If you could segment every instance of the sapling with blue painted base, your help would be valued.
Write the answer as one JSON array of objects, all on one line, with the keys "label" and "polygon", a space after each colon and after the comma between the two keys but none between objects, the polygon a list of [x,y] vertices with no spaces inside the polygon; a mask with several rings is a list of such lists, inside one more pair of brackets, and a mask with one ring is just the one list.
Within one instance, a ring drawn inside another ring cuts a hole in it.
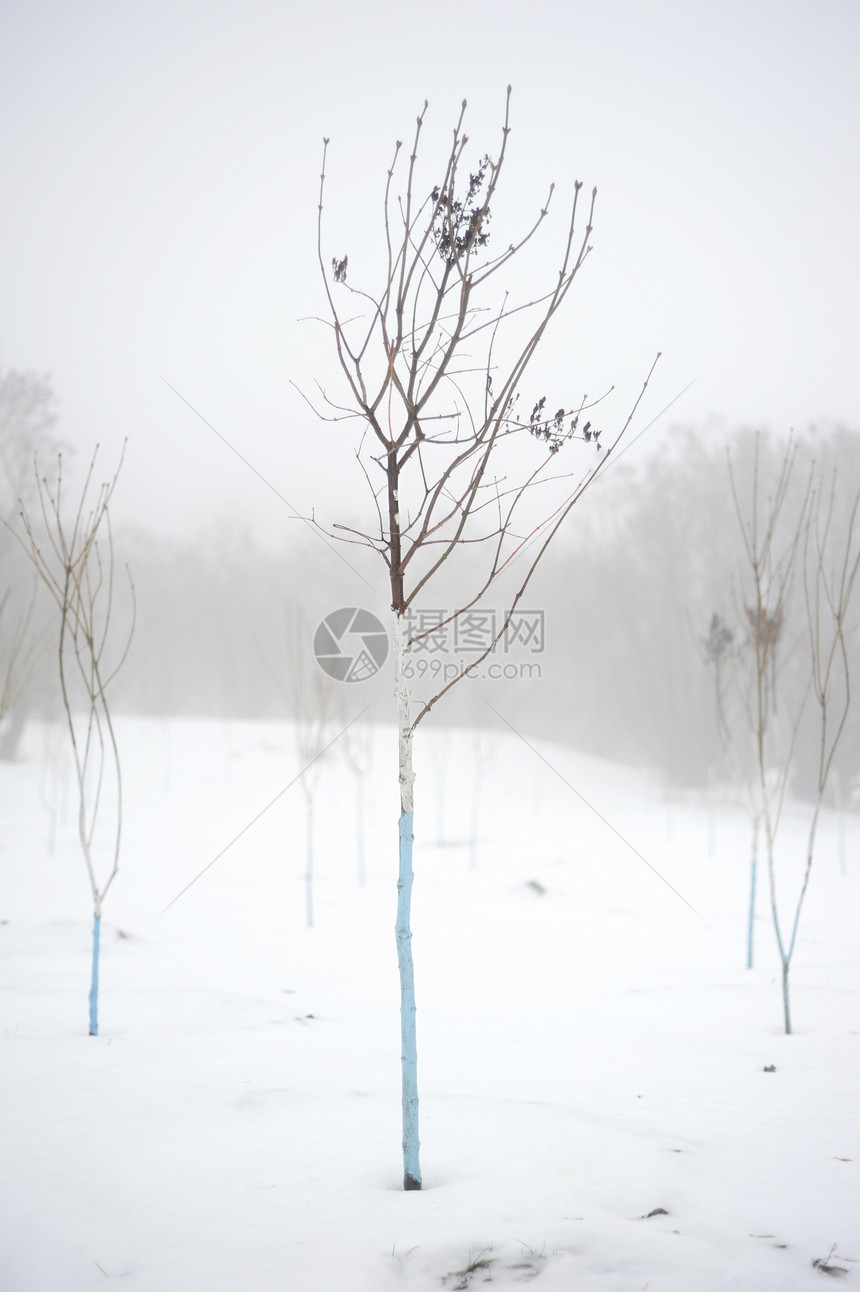
[{"label": "sapling with blue painted base", "polygon": [[[738,466],[729,459],[730,485],[743,548],[738,581],[739,616],[745,630],[746,649],[735,657],[734,671],[740,723],[745,726],[753,751],[748,771],[748,788],[765,845],[772,922],[780,961],[783,1022],[786,1035],[792,1032],[790,972],[812,871],[820,812],[851,705],[851,659],[847,644],[847,619],[860,565],[857,523],[860,494],[854,493],[839,509],[836,473],[828,484],[810,461],[804,481],[796,487],[798,444],[792,439],[771,479],[763,465],[760,437],[756,436],[749,478],[743,481]],[[801,732],[816,751],[816,771],[805,859],[795,897],[785,902],[786,880],[780,881],[780,835]]]},{"label": "sapling with blue painted base", "polygon": [[[99,485],[91,498],[98,447],[92,458],[78,504],[69,517],[63,516],[63,457],[59,454],[56,486],[35,471],[42,523],[41,531],[23,503],[20,512],[22,533],[15,533],[51,595],[59,613],[57,652],[60,689],[72,751],[78,791],[78,835],[87,871],[93,907],[89,1034],[98,1036],[98,1000],[102,904],[118,872],[122,826],[122,782],[120,757],[106,690],[127,657],[135,625],[134,587],[128,570],[129,607],[127,627],[116,646],[114,639],[117,615],[114,546],[108,510],[122,466],[125,447],[112,479]],[[107,852],[107,866],[98,867],[96,853]],[[110,821],[104,822],[109,798]]]},{"label": "sapling with blue painted base", "polygon": [[[352,285],[369,263],[362,247],[324,248],[323,217],[328,139],[324,143],[319,195],[317,248],[342,392],[335,397],[320,385],[320,417],[335,423],[355,418],[362,430],[354,450],[370,491],[375,518],[368,529],[335,524],[327,533],[372,548],[384,562],[392,612],[400,790],[396,939],[401,991],[401,1049],[404,1188],[420,1190],[415,982],[411,920],[414,796],[413,739],[416,727],[446,693],[479,668],[507,631],[543,554],[584,491],[604,468],[629,424],[648,384],[646,379],[622,427],[604,438],[595,410],[604,399],[572,394],[568,375],[559,378],[566,401],[552,417],[545,411],[561,402],[527,390],[526,377],[538,348],[589,255],[596,188],[582,220],[581,182],[575,181],[557,262],[531,298],[514,302],[498,280],[547,220],[554,187],[522,236],[498,235],[499,253],[493,254],[495,203],[508,154],[510,86],[499,150],[466,163],[465,100],[450,145],[430,171],[419,170],[419,148],[427,107],[420,113],[400,192],[396,191],[403,146],[396,142],[383,202],[380,276],[375,289]],[[438,630],[460,623],[522,559],[506,604],[483,648],[428,687],[424,679],[415,705],[410,689],[410,655],[433,630],[416,627],[414,615],[430,596],[447,609]],[[467,550],[484,558],[466,594],[449,591],[449,563]],[[572,482],[570,472],[559,472],[559,452],[574,439],[591,446],[588,468]],[[529,500],[537,487],[544,491],[538,511]],[[519,410],[521,392],[530,414]]]}]

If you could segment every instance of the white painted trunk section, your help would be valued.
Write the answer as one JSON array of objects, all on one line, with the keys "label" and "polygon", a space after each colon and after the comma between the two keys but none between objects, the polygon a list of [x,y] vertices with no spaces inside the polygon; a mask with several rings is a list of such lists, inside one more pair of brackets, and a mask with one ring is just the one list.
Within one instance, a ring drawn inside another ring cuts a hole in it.
[{"label": "white painted trunk section", "polygon": [[412,763],[412,748],[413,736],[410,713],[410,697],[408,683],[405,674],[406,643],[402,617],[395,610],[394,615],[394,656],[395,698],[397,702],[399,755],[398,759],[401,811],[405,813],[413,813],[413,796],[414,774]]}]

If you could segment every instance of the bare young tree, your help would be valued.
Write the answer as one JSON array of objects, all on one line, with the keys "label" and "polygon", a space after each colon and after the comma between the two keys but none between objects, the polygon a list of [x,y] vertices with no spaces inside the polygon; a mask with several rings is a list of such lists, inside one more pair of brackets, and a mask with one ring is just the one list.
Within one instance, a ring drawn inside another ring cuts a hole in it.
[{"label": "bare young tree", "polygon": [[757,891],[758,855],[761,826],[760,799],[754,783],[746,773],[737,743],[732,700],[736,699],[735,693],[743,652],[747,644],[746,639],[729,626],[719,613],[715,612],[711,618],[707,635],[701,639],[700,644],[704,662],[712,675],[717,733],[722,751],[735,782],[745,790],[746,804],[750,822],[750,875],[746,941],[746,968],[752,969],[754,961],[754,926]]},{"label": "bare young tree", "polygon": [[783,964],[784,1009],[786,1033],[791,1031],[788,985],[788,974],[796,941],[800,917],[811,874],[821,808],[834,771],[834,760],[847,723],[851,702],[851,659],[847,641],[848,615],[860,563],[857,529],[860,490],[855,494],[844,527],[836,526],[837,476],[834,472],[828,493],[817,492],[813,520],[807,530],[804,557],[804,600],[808,638],[811,684],[815,714],[817,762],[812,813],[808,835],[803,879],[793,915],[789,940],[785,946],[777,923],[778,942]]},{"label": "bare young tree", "polygon": [[739,610],[747,650],[735,659],[735,678],[744,725],[752,740],[747,785],[752,842],[748,960],[751,967],[756,874],[759,836],[763,830],[771,899],[771,912],[783,966],[787,1020],[787,963],[784,956],[776,900],[776,843],[793,769],[794,751],[808,693],[805,672],[794,643],[789,640],[790,609],[812,492],[811,477],[796,510],[789,503],[797,456],[797,444],[793,440],[784,454],[774,487],[770,491],[761,479],[761,442],[756,435],[752,470],[751,491],[747,505],[741,498],[735,470],[729,457],[730,486],[742,540],[743,561]]},{"label": "bare young tree", "polygon": [[[846,527],[835,526],[836,480],[824,500],[811,466],[806,482],[796,488],[797,443],[790,442],[771,486],[761,478],[760,444],[757,436],[748,498],[743,500],[735,468],[729,459],[731,489],[741,536],[740,614],[746,638],[746,650],[734,657],[734,676],[742,717],[752,745],[748,782],[755,847],[760,822],[765,846],[772,920],[781,964],[783,1016],[786,1034],[792,1032],[789,975],[811,872],[819,817],[839,741],[844,733],[850,701],[850,661],[846,640],[846,620],[860,559],[856,549],[855,530],[858,502],[855,498]],[[810,696],[818,708],[813,739],[818,752],[816,781],[804,868],[787,929],[780,912],[778,873],[779,836],[795,766],[795,757]]]},{"label": "bare young tree", "polygon": [[[94,499],[90,498],[98,449],[95,450],[78,503],[69,519],[64,513],[62,454],[58,458],[58,474],[55,488],[36,469],[36,484],[44,538],[35,518],[23,504],[20,515],[23,531],[18,537],[59,611],[57,654],[60,689],[72,750],[78,793],[78,834],[88,876],[93,906],[92,972],[89,999],[89,1034],[98,1035],[98,1002],[100,927],[103,902],[118,872],[122,826],[122,784],[120,756],[106,690],[127,657],[134,630],[135,612],[134,585],[127,570],[132,609],[128,628],[118,649],[114,649],[116,573],[109,507],[122,465],[122,455],[112,479],[97,486]],[[96,853],[101,850],[96,829],[111,791],[113,800],[106,868],[100,874]]]},{"label": "bare young tree", "polygon": [[315,806],[321,771],[331,740],[331,729],[336,713],[336,696],[333,682],[314,665],[309,654],[310,633],[306,617],[301,609],[288,603],[285,616],[287,669],[283,672],[271,664],[256,639],[255,645],[268,674],[286,701],[292,716],[294,743],[299,765],[300,782],[305,803],[305,870],[304,877],[306,925],[310,928],[314,923],[315,836]]},{"label": "bare young tree", "polygon": [[291,611],[288,616],[289,660],[291,692],[294,721],[295,746],[302,772],[300,782],[305,802],[306,847],[305,886],[306,923],[309,928],[314,926],[315,819],[315,802],[326,749],[330,743],[334,704],[334,683],[309,659],[308,646],[310,634],[306,619],[300,611]]},{"label": "bare young tree", "polygon": [[[355,418],[363,429],[356,455],[374,502],[373,528],[333,527],[340,538],[370,547],[384,561],[391,597],[400,785],[399,862],[396,938],[401,991],[402,1093],[404,1189],[420,1189],[416,1019],[411,919],[414,790],[413,739],[418,725],[466,673],[465,667],[413,704],[406,667],[408,650],[425,634],[408,632],[408,616],[431,587],[439,597],[447,565],[465,548],[485,552],[484,568],[470,594],[449,608],[442,626],[454,623],[479,603],[518,557],[524,558],[510,600],[486,649],[468,662],[476,669],[504,636],[543,554],[586,488],[604,467],[638,407],[648,379],[620,429],[608,435],[593,419],[600,400],[564,389],[551,400],[524,385],[535,355],[589,255],[596,188],[582,213],[582,182],[576,181],[555,267],[540,290],[514,302],[506,279],[516,259],[547,221],[554,188],[522,237],[499,239],[500,251],[490,251],[491,230],[509,146],[509,86],[499,150],[466,163],[465,100],[447,152],[433,173],[419,173],[419,145],[428,104],[418,116],[413,145],[400,180],[403,146],[398,140],[387,177],[383,207],[384,262],[375,291],[353,281],[363,270],[357,254],[325,247],[323,218],[328,140],[324,142],[318,213],[318,256],[343,394],[336,397],[320,386],[321,415],[331,422]],[[590,446],[593,466],[575,483],[558,471],[559,453],[574,439]],[[529,502],[540,487],[553,502]]]}]

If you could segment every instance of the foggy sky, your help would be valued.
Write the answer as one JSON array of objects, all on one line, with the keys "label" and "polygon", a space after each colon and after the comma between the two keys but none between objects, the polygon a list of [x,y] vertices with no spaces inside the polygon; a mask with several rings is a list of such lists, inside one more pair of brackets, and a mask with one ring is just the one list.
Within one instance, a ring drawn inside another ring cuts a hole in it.
[{"label": "foggy sky", "polygon": [[[378,237],[382,190],[395,138],[410,138],[425,97],[430,102],[422,154],[444,156],[462,97],[469,99],[468,130],[477,154],[497,152],[507,82],[513,85],[508,181],[513,224],[529,222],[554,179],[559,222],[576,178],[599,188],[593,255],[545,352],[541,374],[566,373],[577,388],[594,392],[615,381],[624,399],[636,392],[657,349],[664,355],[639,427],[696,379],[663,421],[767,425],[779,431],[821,419],[860,422],[856,303],[860,296],[860,170],[858,164],[860,12],[854,0],[692,3],[668,2],[407,5],[186,0],[79,0],[75,4],[6,0],[0,20],[0,115],[4,136],[0,217],[0,366],[50,373],[60,401],[60,430],[84,459],[98,440],[112,462],[125,435],[130,445],[115,514],[178,534],[229,521],[275,540],[291,533],[288,508],[243,467],[162,382],[174,384],[302,512],[361,513],[364,487],[350,454],[351,432],[317,423],[290,381],[309,391],[332,374],[326,329],[301,319],[323,312],[315,258],[315,224],[322,135],[330,136],[328,208],[333,249],[357,265]],[[559,225],[554,224],[536,263],[553,272]]]}]

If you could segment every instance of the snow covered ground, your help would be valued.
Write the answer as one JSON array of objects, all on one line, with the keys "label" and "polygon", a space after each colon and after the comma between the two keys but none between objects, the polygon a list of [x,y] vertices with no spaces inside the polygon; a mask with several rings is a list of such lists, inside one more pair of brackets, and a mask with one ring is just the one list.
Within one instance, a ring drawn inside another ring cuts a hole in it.
[{"label": "snow covered ground", "polygon": [[[366,886],[358,884],[355,777],[342,759],[328,759],[317,796],[315,928],[305,927],[304,797],[295,785],[166,911],[169,903],[292,778],[297,764],[289,725],[123,719],[119,724],[128,798],[121,872],[105,903],[99,1038],[86,1035],[91,912],[62,742],[33,725],[20,764],[0,766],[0,954],[2,958],[0,1284],[4,1292],[83,1292],[116,1281],[130,1292],[372,1292],[534,1287],[543,1292],[764,1292],[825,1287],[840,1266],[849,1287],[860,1277],[860,820],[848,818],[842,862],[835,817],[826,817],[792,973],[795,1035],[782,1036],[777,958],[761,889],[755,969],[745,970],[746,820],[735,808],[669,798],[648,776],[542,743],[539,750],[695,907],[695,914],[513,734],[476,745],[467,733],[418,732],[413,930],[418,991],[423,1192],[401,1192],[398,991],[394,937],[397,807],[393,731],[378,728],[365,788]],[[791,838],[799,847],[805,816],[791,812]],[[476,752],[485,771],[474,813]]]}]

